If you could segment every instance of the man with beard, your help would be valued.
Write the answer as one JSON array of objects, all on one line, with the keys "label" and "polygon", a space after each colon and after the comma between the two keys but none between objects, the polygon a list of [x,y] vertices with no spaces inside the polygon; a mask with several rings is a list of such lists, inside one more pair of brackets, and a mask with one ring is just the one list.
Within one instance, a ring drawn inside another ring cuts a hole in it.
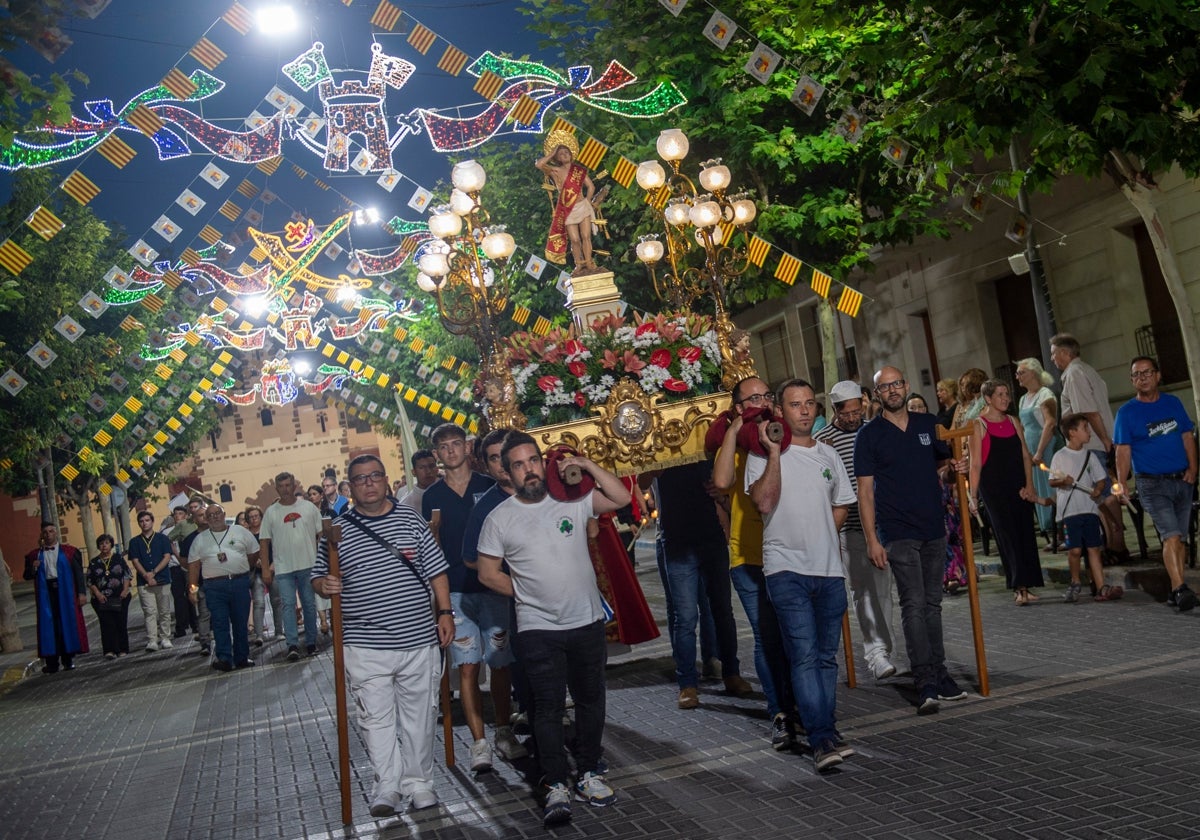
[{"label": "man with beard", "polygon": [[271,558],[272,563],[260,564],[265,585],[278,589],[283,608],[277,623],[282,623],[288,649],[287,660],[294,662],[300,660],[299,635],[294,604],[299,594],[303,618],[307,655],[315,655],[318,635],[317,612],[313,590],[310,584],[312,568],[316,561],[317,544],[322,528],[320,511],[306,499],[297,497],[295,477],[289,472],[282,472],[275,477],[275,486],[279,499],[265,510],[259,535],[262,554]]},{"label": "man with beard", "polygon": [[[842,563],[846,569],[857,619],[863,634],[863,648],[865,661],[877,681],[895,675],[896,669],[890,660],[894,643],[891,627],[892,609],[891,576],[887,570],[876,567],[867,557],[866,542],[857,504],[852,504],[840,533]],[[837,452],[846,470],[853,488],[857,492],[854,464],[854,446],[856,438],[863,425],[864,410],[860,386],[852,381],[841,381],[828,391],[834,413],[834,422],[814,434],[814,438],[833,447]]]},{"label": "man with beard", "polygon": [[255,665],[249,657],[248,625],[251,606],[250,570],[259,561],[259,541],[242,526],[226,524],[225,511],[220,505],[211,505],[204,511],[209,530],[198,533],[190,547],[189,562],[189,593],[193,600],[197,597],[201,576],[204,581],[206,598],[210,614],[216,657],[212,664],[215,669],[226,672]]},{"label": "man with beard", "polygon": [[571,815],[562,718],[568,686],[575,703],[577,738],[575,758],[579,777],[574,787],[575,797],[594,806],[606,806],[615,801],[615,794],[598,771],[605,716],[605,617],[587,542],[587,519],[624,507],[632,498],[621,480],[585,457],[565,457],[559,463],[560,471],[575,464],[597,483],[592,493],[570,503],[549,498],[542,455],[534,439],[524,432],[510,432],[501,446],[501,463],[516,488],[515,494],[495,508],[485,521],[478,544],[479,580],[502,595],[516,598],[518,639],[533,695],[533,726],[539,761],[548,790],[543,820],[547,826],[570,821]]},{"label": "man with beard", "polygon": [[870,561],[881,570],[890,564],[898,590],[906,648],[919,698],[918,715],[937,713],[940,700],[959,700],[966,697],[945,668],[941,608],[946,539],[940,482],[967,470],[967,460],[952,460],[949,446],[938,438],[936,415],[907,412],[907,384],[899,368],[883,367],[874,376],[874,390],[881,402],[881,414],[860,430],[855,444],[854,463],[857,476],[859,510]]}]

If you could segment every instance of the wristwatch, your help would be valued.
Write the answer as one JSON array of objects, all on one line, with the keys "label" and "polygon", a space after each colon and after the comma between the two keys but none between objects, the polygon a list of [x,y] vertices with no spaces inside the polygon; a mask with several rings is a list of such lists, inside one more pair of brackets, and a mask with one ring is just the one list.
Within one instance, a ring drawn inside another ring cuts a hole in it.
[{"label": "wristwatch", "polygon": [[451,609],[437,609],[436,612],[436,616],[439,617],[446,615],[451,617],[455,617],[455,612]]}]

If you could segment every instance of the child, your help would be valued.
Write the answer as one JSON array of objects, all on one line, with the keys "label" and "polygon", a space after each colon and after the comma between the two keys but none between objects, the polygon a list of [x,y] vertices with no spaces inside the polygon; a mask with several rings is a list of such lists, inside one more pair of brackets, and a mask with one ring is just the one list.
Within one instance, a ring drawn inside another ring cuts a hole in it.
[{"label": "child", "polygon": [[1068,553],[1071,581],[1063,601],[1077,603],[1081,589],[1080,576],[1082,551],[1086,548],[1093,587],[1100,586],[1094,601],[1109,601],[1121,598],[1124,591],[1122,586],[1104,584],[1101,556],[1104,540],[1096,500],[1100,498],[1108,478],[1103,461],[1084,447],[1091,438],[1090,423],[1084,414],[1074,413],[1061,418],[1060,427],[1067,441],[1066,447],[1058,451],[1052,459],[1049,484],[1057,490],[1057,518],[1060,523]]}]

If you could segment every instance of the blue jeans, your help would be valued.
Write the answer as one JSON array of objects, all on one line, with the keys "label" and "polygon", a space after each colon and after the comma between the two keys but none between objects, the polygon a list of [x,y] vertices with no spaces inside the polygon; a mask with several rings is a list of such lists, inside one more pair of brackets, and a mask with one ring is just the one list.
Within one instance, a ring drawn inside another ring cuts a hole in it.
[{"label": "blue jeans", "polygon": [[251,596],[249,576],[237,578],[223,578],[205,579],[204,586],[210,617],[216,658],[231,664],[241,663],[249,659],[248,623],[250,614]]},{"label": "blue jeans", "polygon": [[793,701],[786,655],[775,610],[769,599],[762,567],[744,564],[730,568],[730,578],[742,604],[753,633],[755,643],[754,656],[756,671],[766,697],[768,716],[773,717],[782,711],[791,711]]},{"label": "blue jeans", "polygon": [[841,639],[842,620],[847,608],[844,578],[810,576],[784,571],[767,576],[766,583],[770,599],[775,609],[789,660],[791,680],[801,718],[812,749],[837,740],[835,711],[838,666],[836,658]]},{"label": "blue jeans", "polygon": [[917,689],[936,688],[939,680],[946,675],[941,613],[942,583],[945,561],[945,537],[934,540],[921,541],[912,539],[894,540],[885,547],[897,588],[907,652]]},{"label": "blue jeans", "polygon": [[668,603],[669,629],[679,688],[697,687],[696,653],[699,612],[698,602],[701,576],[716,629],[718,653],[722,663],[722,676],[727,679],[741,674],[737,654],[736,627],[732,611],[727,547],[722,543],[709,546],[666,547],[661,540],[656,542],[656,552]]},{"label": "blue jeans", "polygon": [[[299,594],[303,617],[307,647],[316,647],[318,628],[314,592],[311,585],[311,567],[282,574],[277,573],[272,584],[273,588],[277,587],[282,605],[282,623],[288,648],[300,646],[295,606],[297,594]],[[279,616],[275,626],[278,633]]]}]

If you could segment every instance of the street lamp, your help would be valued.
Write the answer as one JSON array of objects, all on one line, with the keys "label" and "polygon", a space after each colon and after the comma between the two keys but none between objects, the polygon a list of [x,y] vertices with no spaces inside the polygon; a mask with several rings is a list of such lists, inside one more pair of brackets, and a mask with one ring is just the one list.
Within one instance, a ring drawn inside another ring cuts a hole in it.
[{"label": "street lamp", "polygon": [[[513,393],[511,374],[500,345],[497,324],[508,303],[510,282],[504,267],[516,248],[515,240],[502,225],[491,225],[489,216],[481,204],[480,192],[486,183],[486,173],[477,161],[469,160],[454,165],[451,175],[453,189],[449,204],[433,209],[428,228],[435,238],[427,243],[418,261],[418,287],[434,296],[442,324],[451,334],[471,336],[480,352],[482,380],[495,379],[500,393]],[[489,417],[495,426],[498,413],[493,405]]]},{"label": "street lamp", "polygon": [[[714,301],[717,338],[722,360],[722,387],[729,388],[747,376],[757,375],[747,352],[735,347],[732,338],[735,328],[726,311],[727,286],[749,268],[747,228],[757,215],[756,205],[747,193],[729,193],[732,180],[729,168],[718,157],[701,163],[698,178],[702,193],[680,167],[691,146],[685,134],[677,128],[662,131],[655,145],[659,155],[671,167],[669,172],[655,160],[642,162],[636,169],[636,181],[650,196],[668,188],[670,195],[661,212],[664,233],[643,236],[636,249],[637,258],[646,265],[657,295],[676,309],[688,309],[696,299],[707,293]],[[689,264],[688,255],[698,245],[704,261],[701,265]],[[743,233],[740,245],[733,245],[733,233],[739,230]],[[655,267],[665,255],[667,262],[659,274]]]}]

